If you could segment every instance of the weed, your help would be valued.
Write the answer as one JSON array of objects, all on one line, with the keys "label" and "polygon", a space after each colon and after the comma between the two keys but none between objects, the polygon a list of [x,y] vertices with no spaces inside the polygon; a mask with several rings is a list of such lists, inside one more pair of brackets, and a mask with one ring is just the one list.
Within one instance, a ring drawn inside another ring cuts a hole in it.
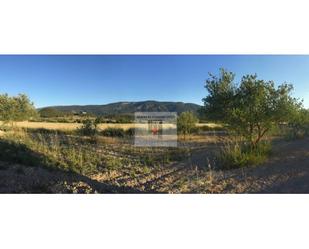
[{"label": "weed", "polygon": [[218,157],[218,161],[219,161],[223,169],[231,169],[240,168],[253,165],[257,165],[263,163],[271,153],[271,144],[268,142],[263,142],[259,143],[256,147],[253,147],[244,143],[236,142],[226,144],[220,153]]}]

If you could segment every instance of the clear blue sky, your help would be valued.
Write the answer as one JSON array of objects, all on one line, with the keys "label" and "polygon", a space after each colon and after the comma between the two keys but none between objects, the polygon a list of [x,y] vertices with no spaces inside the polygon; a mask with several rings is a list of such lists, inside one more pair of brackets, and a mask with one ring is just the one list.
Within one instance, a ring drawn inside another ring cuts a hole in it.
[{"label": "clear blue sky", "polygon": [[294,84],[296,96],[305,100],[305,106],[309,108],[309,56],[281,56],[271,55],[265,56],[237,55],[176,55],[150,55],[146,56],[128,55],[123,56],[119,55],[98,56],[68,55],[59,56],[51,55],[0,55],[0,93],[7,93],[12,96],[22,92],[28,94],[37,107],[53,105],[88,104],[103,104],[112,102],[125,101],[157,100],[164,101],[181,101],[202,104],[201,100],[206,94],[204,87],[205,80],[208,76],[208,72],[217,73],[219,68],[223,67],[236,73],[238,79],[244,74],[257,73],[260,78],[267,80],[273,80],[278,84],[285,82]]}]

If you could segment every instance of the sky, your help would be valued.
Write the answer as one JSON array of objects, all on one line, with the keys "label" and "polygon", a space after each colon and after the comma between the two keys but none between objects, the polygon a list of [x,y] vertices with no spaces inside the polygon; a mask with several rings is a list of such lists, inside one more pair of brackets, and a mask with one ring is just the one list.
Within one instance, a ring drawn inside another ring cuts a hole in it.
[{"label": "sky", "polygon": [[209,73],[218,74],[220,67],[236,73],[236,82],[245,74],[257,74],[259,78],[266,80],[273,80],[277,85],[285,82],[294,84],[294,96],[303,99],[305,107],[309,108],[309,56],[291,55],[0,55],[0,94],[7,93],[12,96],[21,93],[27,94],[37,107],[60,105],[69,105],[104,104],[122,101],[140,101],[147,100],[170,101],[178,101],[202,104],[202,100],[207,94],[204,85]]}]

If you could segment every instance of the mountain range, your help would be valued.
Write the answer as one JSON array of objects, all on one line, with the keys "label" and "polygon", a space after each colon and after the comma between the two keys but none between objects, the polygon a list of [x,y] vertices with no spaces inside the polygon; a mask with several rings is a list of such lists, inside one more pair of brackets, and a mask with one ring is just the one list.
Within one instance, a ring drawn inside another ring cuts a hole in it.
[{"label": "mountain range", "polygon": [[195,113],[202,107],[196,104],[191,103],[175,102],[165,102],[155,101],[149,100],[151,101],[129,102],[121,102],[113,103],[102,105],[81,105],[59,106],[52,106],[47,108],[53,108],[59,111],[63,112],[78,113],[85,112],[91,114],[103,116],[106,115],[130,115],[135,113],[133,112],[177,112],[178,114],[187,111],[191,111]]}]

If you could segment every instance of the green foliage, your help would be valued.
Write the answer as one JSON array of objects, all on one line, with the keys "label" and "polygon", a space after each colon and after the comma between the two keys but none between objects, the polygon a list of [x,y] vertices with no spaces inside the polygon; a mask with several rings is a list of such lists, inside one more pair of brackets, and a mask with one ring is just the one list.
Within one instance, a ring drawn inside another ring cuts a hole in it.
[{"label": "green foliage", "polygon": [[217,131],[222,132],[227,132],[227,127],[223,125],[219,126],[213,126],[215,127],[205,125],[204,126],[200,126],[197,128],[198,132],[213,132]]},{"label": "green foliage", "polygon": [[123,163],[123,160],[119,158],[115,157],[106,157],[104,160],[104,164],[107,169],[112,170],[116,170],[122,167]]},{"label": "green foliage", "polygon": [[183,149],[179,148],[161,149],[163,148],[139,148],[122,145],[116,146],[98,142],[94,145],[89,139],[63,134],[54,133],[41,130],[36,132],[21,130],[14,132],[5,134],[0,141],[0,151],[4,152],[0,154],[0,160],[34,166],[42,166],[76,172],[82,174],[92,174],[98,171],[103,171],[112,169],[129,172],[136,170],[144,171],[146,167],[153,167],[175,161],[183,160],[185,156]]},{"label": "green foliage", "polygon": [[125,131],[125,132],[127,136],[132,137],[135,135],[135,128],[130,128]]},{"label": "green foliage", "polygon": [[97,171],[97,166],[103,164],[103,160],[100,154],[95,152],[91,144],[83,143],[72,138],[59,135],[56,132],[55,134],[27,133],[22,131],[8,134],[0,141],[0,149],[6,153],[0,153],[0,160],[9,161],[31,166],[44,166],[53,169],[59,168],[60,169],[81,174],[93,173]]},{"label": "green foliage", "polygon": [[242,143],[237,142],[235,143],[230,143],[226,144],[220,153],[218,157],[218,161],[223,169],[234,169],[253,165],[257,165],[263,163],[267,158],[271,152],[271,144],[267,142],[262,142],[254,147],[250,145]]},{"label": "green foliage", "polygon": [[48,118],[59,117],[63,117],[65,114],[64,113],[60,111],[55,108],[49,107],[45,107],[47,108],[43,108],[39,110],[39,113],[42,118]]},{"label": "green foliage", "polygon": [[124,129],[118,128],[112,128],[110,127],[106,129],[101,132],[102,135],[108,137],[125,137],[126,133],[125,133]]},{"label": "green foliage", "polygon": [[287,138],[292,139],[302,138],[309,135],[309,110],[303,109],[302,109],[297,112],[295,112],[291,120],[288,125]]},{"label": "green foliage", "polygon": [[214,75],[210,74],[210,78],[206,80],[205,88],[208,92],[208,96],[203,99],[205,107],[202,109],[206,118],[210,120],[223,122],[226,123],[229,121],[230,112],[233,107],[233,100],[236,94],[236,85],[234,84],[235,74],[226,71],[220,68],[220,73],[219,77]]},{"label": "green foliage", "polygon": [[98,116],[95,120],[97,124],[104,123],[106,123],[106,119],[102,116]]},{"label": "green foliage", "polygon": [[28,119],[33,118],[37,116],[37,113],[35,108],[33,104],[25,94],[21,94],[17,96],[11,97],[6,94],[2,95],[0,95],[0,120],[4,121],[6,123],[28,120]]},{"label": "green foliage", "polygon": [[123,123],[121,124],[126,123],[133,123],[134,119],[134,117],[129,115],[118,115],[120,116],[115,116],[115,119],[116,123]]},{"label": "green foliage", "polygon": [[196,128],[196,124],[198,121],[197,117],[191,112],[184,112],[178,117],[177,121],[177,125],[178,133],[183,135],[185,137],[186,135],[190,135]]},{"label": "green foliage", "polygon": [[93,136],[97,134],[98,133],[97,124],[98,126],[97,120],[96,120],[87,119],[83,121],[83,123],[82,127],[78,129],[78,133],[85,136]]},{"label": "green foliage", "polygon": [[301,107],[301,103],[296,99],[290,96],[294,86],[287,84],[283,84],[276,88],[273,81],[266,81],[258,79],[256,75],[247,75],[242,77],[241,81],[238,85],[234,83],[235,74],[221,69],[219,77],[211,75],[207,81],[205,87],[210,95],[203,99],[204,103],[204,113],[210,120],[223,122],[228,125],[230,129],[234,131],[239,135],[245,137],[252,146],[256,146],[267,133],[271,130],[273,126],[278,125],[283,122],[289,122],[293,116]]},{"label": "green foliage", "polygon": [[100,134],[107,137],[117,137],[121,138],[126,137],[133,137],[135,134],[135,128],[130,128],[126,130],[125,130],[121,128],[115,128],[109,127],[105,129],[104,129]]}]

